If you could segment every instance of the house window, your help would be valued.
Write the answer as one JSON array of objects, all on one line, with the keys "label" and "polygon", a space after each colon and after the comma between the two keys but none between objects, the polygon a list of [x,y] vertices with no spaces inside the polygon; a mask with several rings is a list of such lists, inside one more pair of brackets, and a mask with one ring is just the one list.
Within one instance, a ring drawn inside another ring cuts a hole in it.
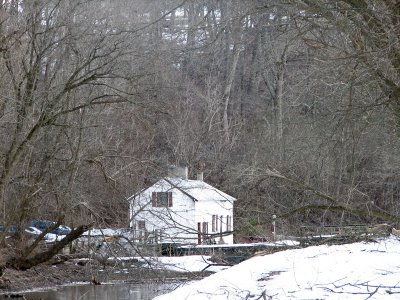
[{"label": "house window", "polygon": [[203,224],[203,230],[202,231],[204,235],[208,234],[208,222],[203,222],[202,226]]},{"label": "house window", "polygon": [[216,224],[216,219],[217,221],[216,215],[212,215],[212,232],[215,232],[217,227]]},{"label": "house window", "polygon": [[212,215],[212,232],[217,232],[218,230],[218,226],[219,216],[217,215]]},{"label": "house window", "polygon": [[141,230],[145,230],[145,221],[143,220],[139,220],[137,224],[138,224],[138,229]]},{"label": "house window", "polygon": [[208,222],[199,222],[197,223],[198,231],[198,243],[199,245],[208,242]]},{"label": "house window", "polygon": [[232,229],[232,216],[227,215],[226,218],[226,229],[227,231],[231,231]]},{"label": "house window", "polygon": [[203,222],[202,225],[202,243],[205,244],[209,243],[208,240],[208,222]]},{"label": "house window", "polygon": [[172,207],[172,192],[153,192],[152,195],[152,206],[155,207]]}]

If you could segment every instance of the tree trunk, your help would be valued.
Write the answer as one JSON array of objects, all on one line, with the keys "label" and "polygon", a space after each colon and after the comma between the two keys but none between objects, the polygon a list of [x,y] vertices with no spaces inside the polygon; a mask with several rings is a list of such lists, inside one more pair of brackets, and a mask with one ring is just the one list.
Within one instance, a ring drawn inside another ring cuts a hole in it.
[{"label": "tree trunk", "polygon": [[286,53],[288,49],[288,45],[287,44],[281,56],[281,61],[276,64],[278,64],[276,78],[276,82],[274,104],[274,114],[276,130],[276,142],[279,154],[281,159],[284,160],[284,155],[285,151],[284,150],[283,125],[283,93],[285,77],[286,59]]},{"label": "tree trunk", "polygon": [[284,78],[284,74],[285,62],[283,61],[279,63],[279,65],[277,77],[277,82],[275,96],[275,106],[274,108],[276,124],[276,135],[278,143],[282,143],[283,131],[283,94]]},{"label": "tree trunk", "polygon": [[223,114],[223,127],[225,134],[225,135],[228,139],[229,135],[229,128],[228,111],[230,99],[230,96],[234,79],[235,77],[237,66],[241,50],[240,45],[236,44],[234,46],[233,54],[233,58],[231,68],[229,73],[224,91],[223,98],[223,103],[224,107]]},{"label": "tree trunk", "polygon": [[57,242],[49,249],[47,251],[41,252],[31,257],[13,257],[9,259],[6,263],[6,267],[13,268],[19,270],[26,270],[45,262],[49,260],[66,246],[73,241],[81,236],[83,232],[88,230],[89,226],[85,225],[81,225],[70,232],[65,238],[58,242]]}]

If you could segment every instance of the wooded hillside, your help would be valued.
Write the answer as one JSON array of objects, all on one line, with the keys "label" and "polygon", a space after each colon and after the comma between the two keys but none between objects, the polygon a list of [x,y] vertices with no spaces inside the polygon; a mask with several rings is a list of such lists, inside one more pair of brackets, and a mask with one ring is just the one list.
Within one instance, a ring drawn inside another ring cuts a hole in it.
[{"label": "wooded hillside", "polygon": [[400,107],[400,5],[394,0],[359,1],[351,0],[336,1],[196,0],[1,0],[0,6],[0,219],[2,224],[23,226],[33,219],[50,219],[74,226],[95,222],[102,225],[123,227],[128,225],[127,197],[165,175],[169,165],[188,166],[192,176],[199,171],[204,171],[205,181],[236,197],[235,220],[237,236],[268,236],[273,213],[278,216],[279,231],[291,233],[300,225],[343,224],[387,222],[399,223],[400,168],[399,141]]}]

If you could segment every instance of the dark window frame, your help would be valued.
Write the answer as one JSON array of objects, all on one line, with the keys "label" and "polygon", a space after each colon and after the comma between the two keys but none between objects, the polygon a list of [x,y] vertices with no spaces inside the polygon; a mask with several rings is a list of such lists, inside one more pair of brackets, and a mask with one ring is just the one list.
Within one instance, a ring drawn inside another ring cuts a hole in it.
[{"label": "dark window frame", "polygon": [[172,207],[173,205],[172,192],[153,192],[152,195],[152,207]]}]

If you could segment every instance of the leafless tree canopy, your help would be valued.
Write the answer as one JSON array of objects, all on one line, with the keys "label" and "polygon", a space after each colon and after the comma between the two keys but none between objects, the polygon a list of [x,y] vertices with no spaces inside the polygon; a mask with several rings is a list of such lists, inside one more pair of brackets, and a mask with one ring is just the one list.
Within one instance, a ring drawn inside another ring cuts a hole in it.
[{"label": "leafless tree canopy", "polygon": [[[239,199],[235,209],[236,236],[268,236],[273,213],[282,231],[293,231],[300,225],[371,223],[383,221],[398,222],[400,187],[399,167],[400,81],[400,7],[396,0],[354,1],[265,1],[170,0],[160,1],[128,0],[113,1],[101,0],[1,0],[0,6],[0,219],[5,228],[13,224],[22,228],[32,219],[49,219],[75,227],[95,222],[100,225],[128,226],[128,197],[158,179],[171,164],[188,166],[193,176],[199,169],[205,172],[205,180]],[[21,233],[15,249],[27,244]],[[5,246],[5,230],[0,235],[0,243]]]}]

